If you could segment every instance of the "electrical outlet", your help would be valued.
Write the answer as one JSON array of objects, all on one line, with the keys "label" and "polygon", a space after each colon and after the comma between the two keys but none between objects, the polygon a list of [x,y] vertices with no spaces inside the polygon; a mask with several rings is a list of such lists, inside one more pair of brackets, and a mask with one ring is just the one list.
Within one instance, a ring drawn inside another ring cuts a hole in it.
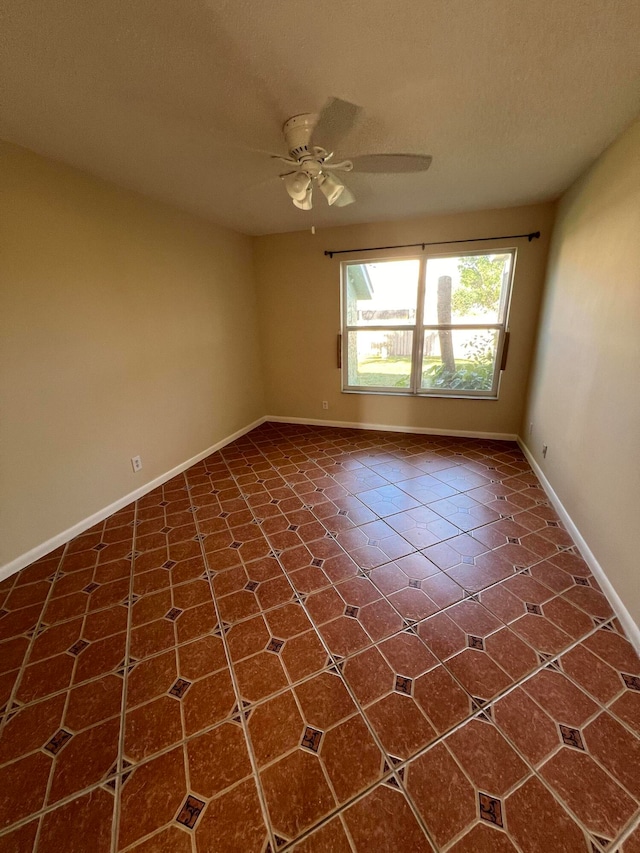
[{"label": "electrical outlet", "polygon": [[329,407],[328,401],[322,401],[322,408],[326,411]]},{"label": "electrical outlet", "polygon": [[142,468],[142,462],[141,457],[138,455],[131,458],[131,462],[132,466],[134,472],[139,472]]},{"label": "electrical outlet", "polygon": [[546,458],[548,449],[548,446],[545,444],[543,444],[542,449],[542,454],[543,458]]}]

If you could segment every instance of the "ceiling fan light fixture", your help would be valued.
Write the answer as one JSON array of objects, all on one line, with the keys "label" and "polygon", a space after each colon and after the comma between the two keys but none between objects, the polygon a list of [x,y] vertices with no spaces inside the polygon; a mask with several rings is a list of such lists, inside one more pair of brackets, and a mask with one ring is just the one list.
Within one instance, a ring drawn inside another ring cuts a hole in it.
[{"label": "ceiling fan light fixture", "polygon": [[283,180],[288,194],[292,200],[296,201],[303,202],[310,191],[312,180],[304,171],[298,171],[285,176]]},{"label": "ceiling fan light fixture", "polygon": [[[428,169],[432,160],[431,155],[402,153],[378,153],[358,155],[351,160],[333,161],[335,146],[342,138],[347,136],[361,111],[360,107],[337,98],[330,98],[319,113],[305,113],[292,116],[283,124],[283,132],[288,151],[288,155],[270,154],[271,158],[285,164],[288,170],[279,176],[284,182],[287,193],[296,208],[311,211],[313,186],[317,184],[330,206],[344,207],[355,202],[355,195],[342,182],[340,173],[353,171],[365,173],[394,175],[421,173]],[[313,144],[316,138],[328,147]]]},{"label": "ceiling fan light fixture", "polygon": [[333,174],[325,173],[318,179],[319,186],[329,205],[333,205],[340,197],[346,188]]},{"label": "ceiling fan light fixture", "polygon": [[311,181],[309,178],[309,185],[307,191],[302,199],[292,198],[293,204],[298,208],[302,210],[312,210],[312,188]]}]

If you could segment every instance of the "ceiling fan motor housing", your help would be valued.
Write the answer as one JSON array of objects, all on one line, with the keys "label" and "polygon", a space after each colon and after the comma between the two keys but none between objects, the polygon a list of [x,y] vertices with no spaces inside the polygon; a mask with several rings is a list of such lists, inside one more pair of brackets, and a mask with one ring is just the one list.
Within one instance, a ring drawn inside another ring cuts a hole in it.
[{"label": "ceiling fan motor housing", "polygon": [[314,156],[310,146],[312,134],[318,120],[318,114],[307,113],[294,116],[286,121],[283,127],[283,131],[290,155],[294,159],[299,160]]}]

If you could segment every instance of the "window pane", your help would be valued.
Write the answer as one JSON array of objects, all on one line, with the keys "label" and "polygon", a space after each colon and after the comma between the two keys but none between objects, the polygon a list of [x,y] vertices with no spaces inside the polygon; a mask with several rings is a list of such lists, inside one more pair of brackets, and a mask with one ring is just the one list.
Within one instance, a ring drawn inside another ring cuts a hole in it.
[{"label": "window pane", "polygon": [[352,386],[406,388],[410,386],[413,331],[353,331],[348,333],[348,384]]},{"label": "window pane", "polygon": [[414,325],[416,320],[416,313],[419,267],[419,260],[403,260],[386,262],[355,264],[346,264],[344,270],[346,293],[346,325],[355,326],[398,324]]},{"label": "window pane", "polygon": [[425,331],[421,386],[424,389],[434,389],[468,391],[488,391],[492,389],[499,336],[498,330],[465,329],[448,331]]},{"label": "window pane", "polygon": [[429,259],[427,263],[424,321],[428,325],[500,323],[504,321],[505,305],[512,258],[511,254],[500,253]]}]

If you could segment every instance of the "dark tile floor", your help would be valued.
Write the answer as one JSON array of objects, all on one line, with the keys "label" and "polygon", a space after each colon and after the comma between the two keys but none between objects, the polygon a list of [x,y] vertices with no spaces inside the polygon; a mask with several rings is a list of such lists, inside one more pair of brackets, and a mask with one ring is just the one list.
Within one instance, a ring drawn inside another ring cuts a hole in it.
[{"label": "dark tile floor", "polygon": [[265,424],[0,585],[0,704],[0,850],[22,853],[135,851],[139,853],[390,851],[473,853],[637,853],[640,849],[640,661],[515,443]]}]

